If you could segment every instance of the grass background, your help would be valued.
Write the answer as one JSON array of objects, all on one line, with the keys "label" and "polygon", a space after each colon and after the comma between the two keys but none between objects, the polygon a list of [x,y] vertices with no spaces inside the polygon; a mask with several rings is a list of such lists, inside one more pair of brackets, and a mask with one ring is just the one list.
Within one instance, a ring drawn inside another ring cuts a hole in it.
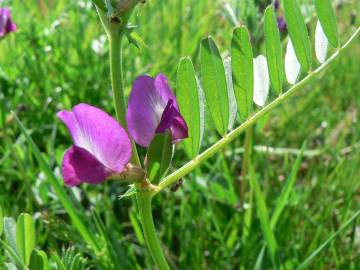
[{"label": "grass background", "polygon": [[[89,269],[110,269],[114,266],[123,269],[152,269],[152,262],[144,246],[135,201],[131,199],[117,199],[128,187],[112,181],[98,186],[83,185],[68,192],[74,202],[80,202],[86,210],[90,230],[99,237],[100,246],[110,245],[116,255],[116,263],[106,248],[102,254],[94,254],[84,242],[72,224],[43,172],[39,167],[14,120],[11,110],[15,110],[60,181],[59,165],[64,151],[71,143],[68,133],[55,117],[57,111],[84,102],[100,107],[114,115],[109,79],[108,52],[106,43],[101,53],[93,51],[96,41],[102,39],[103,32],[90,1],[58,0],[13,0],[2,3],[11,6],[14,20],[19,30],[0,41],[0,204],[7,216],[15,217],[22,212],[32,213],[36,219],[37,246],[49,254],[60,253],[61,248],[73,246],[86,259]],[[358,79],[360,72],[359,55],[359,39],[333,66],[285,104],[273,111],[255,126],[253,163],[271,214],[296,158],[292,152],[306,141],[307,147],[305,154],[287,206],[274,230],[279,247],[279,260],[286,269],[294,269],[360,208],[360,137],[359,108],[360,100]],[[156,197],[153,205],[156,224],[168,259],[174,269],[252,269],[264,242],[260,224],[256,214],[252,215],[248,235],[244,240],[244,218],[250,209],[239,206],[239,198],[243,137],[239,139],[185,178],[184,183],[176,193],[169,190]],[[225,58],[230,47],[233,20],[224,5],[229,3],[239,21],[247,24],[253,34],[254,55],[263,52],[262,13],[269,1],[217,1],[195,0],[163,1],[152,0],[137,9],[131,21],[139,26],[137,32],[146,44],[139,49],[126,43],[124,50],[125,81],[128,92],[135,77],[143,73],[156,74],[161,71],[167,75],[174,86],[178,61],[183,56],[191,56],[197,68],[199,41],[208,34],[213,36]],[[360,269],[360,227],[355,223],[313,260],[309,269]],[[338,7],[336,13],[343,42],[359,23],[357,1],[349,1]],[[202,150],[218,140],[208,115]],[[315,25],[311,3],[301,0],[312,39]],[[106,233],[110,239],[102,238],[95,225],[90,209],[95,209],[103,221]],[[184,163],[186,156],[180,144],[173,164],[174,170]],[[0,270],[8,260],[4,251],[0,249]],[[272,269],[272,263],[265,255],[263,269]],[[262,146],[274,147],[276,151],[264,151]]]}]

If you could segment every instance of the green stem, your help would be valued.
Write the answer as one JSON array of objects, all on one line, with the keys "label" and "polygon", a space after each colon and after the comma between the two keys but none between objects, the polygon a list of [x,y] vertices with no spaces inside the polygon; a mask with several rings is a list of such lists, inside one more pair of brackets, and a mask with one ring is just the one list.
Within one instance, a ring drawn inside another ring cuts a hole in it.
[{"label": "green stem", "polygon": [[144,191],[137,194],[137,199],[139,210],[143,231],[147,245],[153,259],[160,270],[168,270],[170,269],[161,248],[160,242],[157,236],[156,231],[153,220],[151,204],[152,198],[152,194],[148,192]]},{"label": "green stem", "polygon": [[[117,24],[116,22],[114,23],[110,23],[110,26],[108,30],[108,35],[110,46],[110,51],[109,55],[110,61],[110,69],[112,90],[115,104],[116,115],[118,120],[127,131],[127,126],[125,117],[126,113],[126,103],[124,93],[123,79],[122,66],[122,44],[123,34],[120,29],[120,26],[114,25],[112,24]],[[141,164],[138,155],[136,146],[133,140],[131,138],[132,150],[132,163],[139,165]]]},{"label": "green stem", "polygon": [[226,135],[216,143],[200,154],[194,159],[185,164],[181,168],[169,175],[161,181],[154,192],[157,193],[165,188],[174,184],[180,179],[198,167],[198,166],[218,152],[226,146],[259,120],[273,109],[287,100],[301,89],[305,85],[313,79],[317,77],[318,74],[330,66],[339,56],[352,42],[356,38],[360,31],[360,26],[357,29],[345,44],[339,49],[321,65],[316,70],[312,71],[304,78],[286,92],[280,95],[273,101],[251,116],[241,125]]},{"label": "green stem", "polygon": [[[115,103],[116,115],[119,122],[127,129],[125,114],[126,112],[126,101],[125,101],[122,71],[122,42],[123,34],[121,31],[121,26],[126,25],[131,13],[130,11],[126,16],[122,18],[122,24],[116,21],[113,22],[107,18],[105,14],[100,10],[98,10],[99,15],[108,36],[110,45],[110,68],[112,89]],[[153,193],[147,191],[150,185],[145,179],[143,182],[136,184],[140,192],[136,195],[143,231],[147,245],[154,260],[160,270],[166,270],[170,269],[163,254],[156,232],[153,220],[151,204]],[[141,165],[134,141],[131,138],[133,156],[132,154],[132,164]]]},{"label": "green stem", "polygon": [[253,127],[249,127],[245,132],[244,149],[242,164],[242,176],[240,190],[240,205],[243,207],[245,199],[244,197],[246,192],[247,187],[248,169],[249,162],[251,162],[252,144],[253,131]]}]

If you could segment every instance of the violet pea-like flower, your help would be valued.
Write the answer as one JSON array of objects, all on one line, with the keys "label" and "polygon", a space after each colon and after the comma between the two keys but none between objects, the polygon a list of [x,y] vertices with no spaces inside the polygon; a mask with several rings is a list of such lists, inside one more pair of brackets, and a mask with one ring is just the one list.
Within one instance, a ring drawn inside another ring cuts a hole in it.
[{"label": "violet pea-like flower", "polygon": [[9,8],[0,8],[0,38],[5,36],[6,35],[11,32],[15,32],[16,30],[16,25],[12,20],[11,14]]},{"label": "violet pea-like flower", "polygon": [[128,106],[126,117],[129,133],[136,143],[144,147],[148,147],[157,133],[164,133],[168,132],[171,134],[173,143],[179,142],[181,140],[188,137],[188,127],[183,117],[181,116],[177,102],[175,97],[169,86],[167,78],[162,73],[153,78],[146,75],[140,76],[135,80],[129,97]]},{"label": "violet pea-like flower", "polygon": [[277,24],[280,32],[284,32],[287,28],[286,22],[285,21],[283,17],[282,16],[278,16],[280,17],[277,17]]},{"label": "violet pea-like flower", "polygon": [[[62,172],[65,184],[69,186],[74,186],[81,183],[98,184],[110,178],[119,178],[123,180],[124,174],[131,174],[129,161],[132,154],[131,142],[124,128],[121,127],[119,123],[108,114],[97,108],[86,104],[80,104],[73,107],[72,111],[61,110],[57,115],[64,123],[67,127],[75,144],[65,152],[62,164]],[[139,176],[141,178],[141,169]]]}]

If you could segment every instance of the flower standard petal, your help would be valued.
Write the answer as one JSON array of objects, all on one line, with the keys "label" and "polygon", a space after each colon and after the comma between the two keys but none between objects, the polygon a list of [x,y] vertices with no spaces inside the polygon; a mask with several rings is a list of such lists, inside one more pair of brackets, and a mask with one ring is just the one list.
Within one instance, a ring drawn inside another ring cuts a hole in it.
[{"label": "flower standard petal", "polygon": [[[130,94],[127,114],[126,116],[129,132],[135,141],[141,146],[148,147],[155,136],[156,133],[163,133],[169,130],[172,132],[173,142],[177,141],[187,136],[187,126],[179,111],[178,105],[175,97],[168,84],[168,81],[164,74],[159,74],[154,78],[144,75],[137,78],[134,82],[132,90]],[[172,127],[173,123],[178,125],[176,127]],[[175,117],[177,120],[174,122]],[[183,123],[180,125],[177,123]]]},{"label": "flower standard petal", "polygon": [[144,75],[139,77],[135,80],[129,97],[128,106],[126,117],[129,132],[135,142],[142,146],[147,147],[155,135],[155,131],[161,119],[161,116],[166,106],[166,102],[156,90],[154,83],[154,79],[148,76]]},{"label": "flower standard petal", "polygon": [[166,106],[167,104],[167,103],[170,99],[173,100],[173,106],[178,110],[179,110],[178,105],[176,101],[176,98],[169,86],[168,80],[166,76],[163,74],[161,73],[157,75],[154,80],[154,84],[157,91],[162,98],[162,99],[166,101]]},{"label": "flower standard petal", "polygon": [[63,121],[68,128],[74,141],[74,145],[84,149],[89,153],[108,169],[114,172],[121,172],[129,161],[132,153],[130,140],[125,130],[121,127],[119,123],[109,115],[98,108],[85,104],[79,104],[74,107],[72,111],[62,111],[58,113],[58,117]]}]

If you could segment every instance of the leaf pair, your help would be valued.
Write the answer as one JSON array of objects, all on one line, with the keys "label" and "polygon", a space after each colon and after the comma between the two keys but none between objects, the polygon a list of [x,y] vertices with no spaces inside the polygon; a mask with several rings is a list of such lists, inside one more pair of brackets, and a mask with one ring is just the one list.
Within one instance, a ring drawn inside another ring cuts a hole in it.
[{"label": "leaf pair", "polygon": [[[312,64],[311,49],[309,36],[307,30],[300,8],[296,0],[284,0],[284,7],[285,17],[290,37],[296,56],[304,71],[310,71]],[[339,40],[336,19],[330,0],[314,0],[316,12],[319,20],[316,30],[315,41],[315,47],[316,55],[320,63],[324,63],[327,47],[327,45],[323,45],[328,41],[335,47],[339,47]],[[325,36],[327,40],[325,42]]]}]

